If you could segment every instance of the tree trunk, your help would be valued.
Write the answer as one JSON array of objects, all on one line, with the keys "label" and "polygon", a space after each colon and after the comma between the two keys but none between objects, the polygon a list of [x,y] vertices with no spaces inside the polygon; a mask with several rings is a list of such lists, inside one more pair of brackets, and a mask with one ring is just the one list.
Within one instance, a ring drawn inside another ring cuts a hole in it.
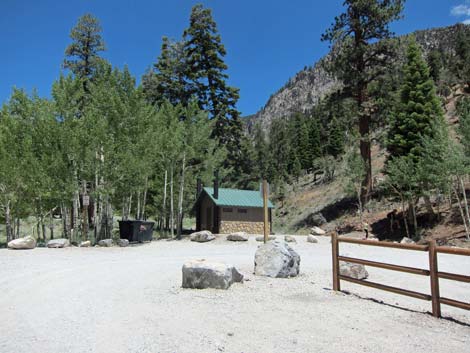
[{"label": "tree trunk", "polygon": [[13,240],[13,235],[11,223],[11,214],[10,203],[9,199],[6,203],[5,208],[5,217],[6,233],[7,243],[12,240]]},{"label": "tree trunk", "polygon": [[49,219],[50,225],[49,223],[50,231],[50,239],[54,239],[54,231],[53,214],[53,210],[50,211]]},{"label": "tree trunk", "polygon": [[139,220],[141,219],[141,204],[140,191],[137,191],[137,197],[136,214],[136,219]]},{"label": "tree trunk", "polygon": [[370,117],[363,112],[359,120],[360,144],[360,152],[363,163],[365,168],[365,172],[361,190],[361,201],[364,206],[370,199],[370,197],[372,190],[372,166],[371,155],[370,130]]},{"label": "tree trunk", "polygon": [[429,196],[427,195],[425,195],[424,198],[425,206],[428,213],[434,216],[435,214],[435,212],[432,206],[432,204]]},{"label": "tree trunk", "polygon": [[170,230],[171,238],[175,237],[174,236],[174,204],[173,185],[173,165],[171,165],[170,170]]},{"label": "tree trunk", "polygon": [[411,238],[410,235],[408,223],[408,217],[407,213],[405,209],[405,201],[403,197],[403,196],[400,195],[402,202],[402,213],[405,227],[406,235],[409,238]]},{"label": "tree trunk", "polygon": [[88,241],[88,204],[85,203],[85,199],[88,195],[87,194],[87,184],[85,180],[83,180],[82,183],[82,240],[86,241],[87,239]]},{"label": "tree trunk", "polygon": [[79,192],[80,191],[76,190],[73,203],[74,203],[73,208],[72,220],[72,224],[73,224],[71,232],[72,234],[71,239],[72,237],[72,241],[76,241],[78,237],[77,238],[79,227],[79,222],[78,224],[79,214],[80,203],[79,200]]},{"label": "tree trunk", "polygon": [[146,220],[146,214],[145,216],[147,198],[148,186],[148,175],[145,179],[145,183],[143,195],[142,201],[142,205],[141,209],[142,214],[141,216],[143,220]]},{"label": "tree trunk", "polygon": [[19,238],[20,236],[20,219],[18,216],[16,219],[16,233],[15,238]]},{"label": "tree trunk", "polygon": [[467,223],[461,203],[460,197],[458,193],[457,188],[453,187],[454,192],[457,198],[458,205],[460,213],[464,226],[467,240],[470,240],[470,231],[468,226]]},{"label": "tree trunk", "polygon": [[164,190],[163,197],[162,216],[162,225],[165,231],[167,230],[167,221],[166,223],[167,215],[166,209],[167,191],[167,184],[168,172],[169,171],[165,170],[164,181]]},{"label": "tree trunk", "polygon": [[464,204],[464,208],[467,219],[468,226],[470,226],[470,217],[468,203],[466,195],[466,192],[463,180],[461,177],[458,177],[460,184],[460,185],[462,192]]},{"label": "tree trunk", "polygon": [[179,197],[178,204],[177,225],[177,239],[181,239],[182,233],[183,210],[183,199],[184,193],[185,171],[185,166],[186,156],[184,152],[183,155],[181,174],[180,183]]}]

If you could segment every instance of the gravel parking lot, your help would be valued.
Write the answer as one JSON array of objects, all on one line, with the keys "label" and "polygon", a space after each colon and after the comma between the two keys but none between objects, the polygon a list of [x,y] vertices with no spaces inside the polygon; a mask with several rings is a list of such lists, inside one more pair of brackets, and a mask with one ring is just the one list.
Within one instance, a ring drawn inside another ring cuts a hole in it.
[{"label": "gravel parking lot", "polygon": [[[430,303],[343,282],[343,289],[350,293],[336,293],[331,290],[331,247],[329,238],[321,238],[318,244],[307,243],[304,237],[296,237],[298,243],[292,246],[301,255],[300,276],[290,279],[273,279],[253,276],[253,259],[258,244],[253,238],[243,243],[233,243],[221,238],[209,243],[194,243],[187,241],[161,241],[124,248],[76,248],[54,249],[39,248],[27,251],[0,250],[0,352],[10,353],[121,352],[246,352],[470,352],[470,312],[442,305],[442,313],[448,319],[435,319],[430,314]],[[181,268],[184,262],[195,259],[205,259],[234,264],[247,278],[244,284],[235,284],[228,290],[190,290],[181,288]],[[340,252],[369,259],[427,268],[426,254],[417,254],[407,251],[342,244]],[[416,276],[369,268],[370,280],[429,293],[429,279]],[[441,295],[470,303],[470,284],[442,281]],[[470,259],[464,257],[440,255],[439,264],[442,271],[468,274]]]}]

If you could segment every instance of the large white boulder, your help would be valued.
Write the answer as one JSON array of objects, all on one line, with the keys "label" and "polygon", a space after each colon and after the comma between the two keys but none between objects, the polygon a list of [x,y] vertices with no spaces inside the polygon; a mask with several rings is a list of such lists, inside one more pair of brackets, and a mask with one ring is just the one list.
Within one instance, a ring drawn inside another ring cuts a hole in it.
[{"label": "large white boulder", "polygon": [[53,239],[48,241],[47,243],[47,247],[50,248],[62,248],[70,246],[70,243],[68,239],[63,238],[59,238],[57,239]]},{"label": "large white boulder", "polygon": [[402,244],[415,244],[415,242],[411,239],[407,237],[403,237],[401,241],[399,242]]},{"label": "large white boulder", "polygon": [[318,243],[318,238],[317,240],[316,236],[310,234],[310,235],[307,236],[307,242],[312,243]]},{"label": "large white boulder", "polygon": [[234,232],[236,233],[232,233],[227,236],[227,240],[232,241],[248,241],[248,236],[246,232]]},{"label": "large white boulder", "polygon": [[188,288],[203,289],[207,288],[224,289],[228,289],[234,282],[243,282],[243,276],[234,266],[226,264],[214,262],[207,262],[204,260],[198,260],[185,263],[182,268],[182,288]]},{"label": "large white boulder", "polygon": [[281,278],[294,277],[299,274],[300,256],[285,242],[274,241],[276,242],[269,242],[260,246],[259,247],[255,254],[255,266],[254,271],[256,275]]},{"label": "large white boulder", "polygon": [[368,278],[369,275],[364,265],[347,262],[341,262],[340,265],[340,275],[341,275],[349,277],[356,279],[360,279],[359,280]]},{"label": "large white boulder", "polygon": [[211,232],[207,230],[203,230],[203,231],[196,232],[191,234],[190,236],[190,240],[196,242],[206,242],[211,241],[215,239],[215,237]]},{"label": "large white boulder", "polygon": [[82,247],[90,247],[91,245],[91,241],[87,240],[89,241],[82,241],[79,246]]},{"label": "large white boulder", "polygon": [[322,229],[316,226],[315,226],[311,228],[310,233],[313,235],[317,235],[321,236],[326,235],[326,231],[325,231]]},{"label": "large white boulder", "polygon": [[291,243],[297,243],[297,242],[294,236],[290,235],[285,235],[284,240],[286,241],[284,242]]},{"label": "large white boulder", "polygon": [[8,244],[8,248],[17,250],[24,249],[34,249],[36,246],[36,241],[33,237],[29,236],[25,236],[27,237],[11,240]]}]

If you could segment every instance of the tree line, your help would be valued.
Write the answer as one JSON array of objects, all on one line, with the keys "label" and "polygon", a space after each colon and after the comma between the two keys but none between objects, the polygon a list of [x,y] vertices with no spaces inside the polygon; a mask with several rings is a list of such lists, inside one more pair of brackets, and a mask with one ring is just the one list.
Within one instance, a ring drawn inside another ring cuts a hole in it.
[{"label": "tree line", "polygon": [[[99,20],[89,13],[81,17],[70,32],[71,43],[65,50],[62,75],[53,83],[51,99],[40,98],[36,92],[29,94],[20,89],[14,89],[9,100],[3,105],[0,114],[0,183],[2,218],[6,226],[7,241],[19,236],[22,219],[30,215],[36,216],[35,234],[41,240],[59,235],[77,242],[88,239],[95,241],[112,236],[114,216],[119,214],[122,219],[155,217],[158,227],[172,235],[181,235],[183,219],[190,211],[194,200],[197,177],[209,184],[215,170],[221,168],[221,174],[228,183],[236,183],[237,167],[238,149],[242,127],[235,105],[238,99],[238,90],[227,85],[227,67],[223,60],[225,51],[210,10],[196,4],[191,13],[189,26],[180,42],[172,42],[164,37],[162,41],[162,51],[153,69],[145,74],[139,86],[127,67],[120,69],[114,67],[101,55],[106,49]],[[60,214],[63,225],[60,233],[54,232],[53,217]]]}]

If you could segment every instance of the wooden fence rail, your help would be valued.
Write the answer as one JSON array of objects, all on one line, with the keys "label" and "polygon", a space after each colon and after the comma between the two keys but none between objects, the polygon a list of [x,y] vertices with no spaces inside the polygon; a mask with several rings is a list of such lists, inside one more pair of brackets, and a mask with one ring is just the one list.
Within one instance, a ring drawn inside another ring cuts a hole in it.
[{"label": "wooden fence rail", "polygon": [[[434,239],[427,245],[405,244],[391,243],[340,237],[334,232],[332,238],[333,283],[333,290],[337,291],[341,291],[341,280],[415,298],[432,302],[432,312],[435,317],[441,317],[441,304],[449,305],[470,311],[470,303],[468,303],[440,296],[439,285],[439,279],[444,279],[463,282],[470,283],[470,276],[438,271],[438,253],[465,256],[470,256],[470,249],[455,248],[451,247],[437,246]],[[340,274],[340,261],[347,262],[389,270],[402,272],[416,275],[427,276],[430,278],[430,295],[423,293],[390,286],[374,282],[364,280],[360,280]],[[424,269],[385,263],[350,257],[342,256],[339,253],[339,243],[346,243],[397,249],[427,252],[429,256],[429,269]]]}]

